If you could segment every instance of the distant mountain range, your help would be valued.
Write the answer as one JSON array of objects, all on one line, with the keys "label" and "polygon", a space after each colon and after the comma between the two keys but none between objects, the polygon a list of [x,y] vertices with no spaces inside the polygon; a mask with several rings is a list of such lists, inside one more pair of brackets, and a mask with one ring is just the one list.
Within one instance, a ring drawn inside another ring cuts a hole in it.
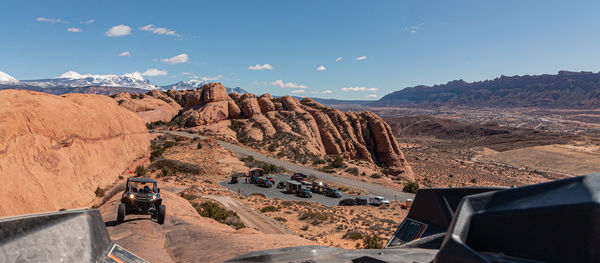
[{"label": "distant mountain range", "polygon": [[384,96],[379,100],[368,105],[373,106],[385,106],[390,107],[404,106],[427,107],[450,106],[483,107],[545,107],[568,108],[595,108],[600,107],[600,73],[559,71],[556,75],[546,74],[542,75],[504,76],[491,80],[473,82],[469,83],[462,80],[451,81],[445,84],[432,86],[417,86],[403,89]]},{"label": "distant mountain range", "polygon": [[[171,89],[182,90],[198,88],[209,82],[198,80],[181,81],[174,84],[163,86],[158,86],[143,78],[141,74],[137,72],[120,75],[109,74],[105,75],[80,74],[73,71],[69,71],[55,78],[35,80],[26,80],[18,81],[13,77],[5,73],[0,71],[0,90],[5,89],[19,89],[36,91],[60,95],[68,93],[89,93],[106,95],[110,95],[122,92],[133,93],[145,93],[149,90],[157,89],[165,91]],[[234,88],[227,88],[228,93],[236,92],[241,94],[248,93],[239,87]]]}]

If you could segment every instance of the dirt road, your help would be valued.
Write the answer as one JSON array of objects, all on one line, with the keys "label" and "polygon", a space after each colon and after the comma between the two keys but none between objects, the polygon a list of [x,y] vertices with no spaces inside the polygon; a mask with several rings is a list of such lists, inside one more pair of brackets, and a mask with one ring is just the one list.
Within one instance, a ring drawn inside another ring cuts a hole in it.
[{"label": "dirt road", "polygon": [[[277,159],[249,149],[233,144],[218,140],[216,141],[223,147],[241,155],[252,156],[257,160],[279,166],[291,171],[300,172],[308,175],[312,175],[323,180],[331,182],[361,189],[366,191],[373,195],[383,196],[390,200],[396,200],[403,201],[410,198],[414,200],[414,194],[406,193],[388,188],[378,185],[332,175],[290,162]],[[186,132],[176,131],[161,131],[156,132],[182,136],[192,138],[206,139],[207,137]]]},{"label": "dirt road", "polygon": [[217,201],[223,205],[230,210],[236,212],[242,221],[247,227],[255,229],[263,233],[268,234],[295,234],[283,225],[277,222],[272,219],[260,214],[254,210],[244,205],[238,201],[229,197],[225,196],[204,196],[205,198],[209,198]]}]

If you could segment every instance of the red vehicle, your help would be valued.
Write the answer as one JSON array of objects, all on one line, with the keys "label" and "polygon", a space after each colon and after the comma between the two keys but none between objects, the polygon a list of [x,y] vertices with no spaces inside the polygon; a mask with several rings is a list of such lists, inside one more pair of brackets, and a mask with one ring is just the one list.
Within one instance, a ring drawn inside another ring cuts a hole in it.
[{"label": "red vehicle", "polygon": [[275,184],[275,182],[272,176],[266,176],[265,178],[270,181],[274,186]]},{"label": "red vehicle", "polygon": [[308,176],[304,174],[300,173],[295,173],[291,176],[291,180],[298,181],[296,182],[301,182],[305,179],[309,177]]}]

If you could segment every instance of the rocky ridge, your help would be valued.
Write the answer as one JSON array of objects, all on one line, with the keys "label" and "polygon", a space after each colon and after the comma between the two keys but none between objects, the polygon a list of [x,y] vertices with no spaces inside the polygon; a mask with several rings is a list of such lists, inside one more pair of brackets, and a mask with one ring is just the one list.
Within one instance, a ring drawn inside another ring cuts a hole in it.
[{"label": "rocky ridge", "polygon": [[183,107],[178,117],[182,118],[186,127],[193,127],[201,132],[222,135],[228,139],[259,148],[267,149],[281,157],[287,157],[303,163],[328,155],[342,155],[348,159],[361,160],[387,167],[389,174],[413,181],[413,173],[392,133],[390,126],[377,115],[369,111],[357,113],[353,112],[342,112],[332,108],[328,108],[309,98],[305,98],[300,101],[290,96],[275,98],[268,93],[257,97],[249,93],[242,95],[234,93],[228,95],[224,86],[219,83],[210,83],[198,89],[182,91],[170,90],[165,93]]}]

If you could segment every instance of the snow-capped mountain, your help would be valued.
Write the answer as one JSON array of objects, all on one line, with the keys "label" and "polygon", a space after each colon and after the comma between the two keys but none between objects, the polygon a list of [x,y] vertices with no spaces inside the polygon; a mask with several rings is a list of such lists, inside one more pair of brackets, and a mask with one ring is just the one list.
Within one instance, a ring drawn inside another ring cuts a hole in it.
[{"label": "snow-capped mountain", "polygon": [[0,84],[15,84],[19,83],[19,81],[10,75],[5,73],[1,71],[0,72]]},{"label": "snow-capped mountain", "polygon": [[203,80],[191,79],[193,80],[184,81],[180,81],[174,84],[163,86],[159,88],[164,91],[172,89],[179,90],[197,89],[198,88],[208,83],[209,82],[201,81]]},{"label": "snow-capped mountain", "polygon": [[80,74],[73,71],[69,71],[53,79],[25,80],[21,81],[22,84],[43,88],[66,87],[81,87],[90,86],[115,87],[136,88],[149,90],[158,88],[159,87],[144,78],[139,72],[129,73],[121,75],[110,74],[104,75]]},{"label": "snow-capped mountain", "polygon": [[[210,83],[211,82],[196,79],[192,79],[192,80],[185,81],[181,81],[174,84],[163,86],[160,87],[160,90],[165,91],[172,89],[178,90],[182,90],[195,89],[199,88],[206,84]],[[244,94],[248,92],[239,87],[235,87],[237,88],[226,88],[228,94],[235,92],[239,93],[240,94]]]}]

